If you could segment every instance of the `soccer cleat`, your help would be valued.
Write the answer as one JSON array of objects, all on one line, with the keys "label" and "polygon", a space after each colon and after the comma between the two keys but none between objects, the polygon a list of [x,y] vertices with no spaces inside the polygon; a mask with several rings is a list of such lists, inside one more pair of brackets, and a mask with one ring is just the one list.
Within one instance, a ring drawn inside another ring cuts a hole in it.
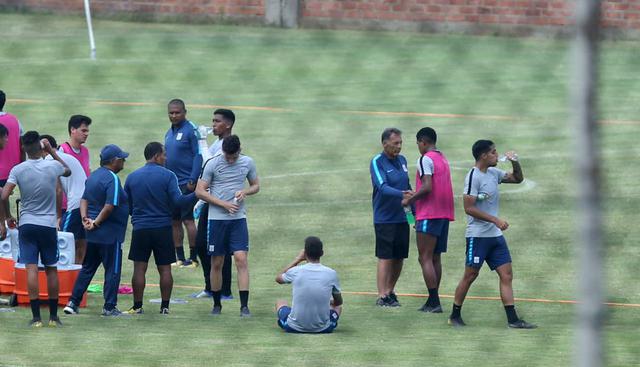
[{"label": "soccer cleat", "polygon": [[387,306],[385,300],[386,297],[378,297],[376,301],[376,306],[382,307],[386,307]]},{"label": "soccer cleat", "polygon": [[243,317],[251,317],[251,314],[249,308],[246,306],[242,307],[241,306],[240,312],[240,316]]},{"label": "soccer cleat", "polygon": [[194,293],[189,296],[192,298],[212,298],[213,296],[211,292],[210,291],[202,290],[202,291]]},{"label": "soccer cleat", "polygon": [[54,328],[62,327],[63,325],[60,319],[56,316],[57,317],[50,318],[48,324],[49,327]]},{"label": "soccer cleat", "polygon": [[195,268],[199,267],[199,263],[197,260],[187,259],[186,259],[180,267],[183,268]]},{"label": "soccer cleat", "polygon": [[389,295],[389,298],[394,301],[399,303],[397,295],[396,296],[395,292],[391,292]]},{"label": "soccer cleat", "polygon": [[221,314],[221,311],[222,307],[220,306],[213,306],[211,313],[212,315],[216,315],[216,316]]},{"label": "soccer cleat", "polygon": [[131,315],[135,315],[144,314],[144,311],[142,307],[138,308],[131,307],[129,310],[125,311],[125,313]]},{"label": "soccer cleat", "polygon": [[448,320],[448,324],[454,327],[461,327],[466,326],[466,325],[460,316],[456,318],[449,318]]},{"label": "soccer cleat", "polygon": [[162,315],[169,315],[170,313],[169,309],[167,308],[161,308],[160,313]]},{"label": "soccer cleat", "polygon": [[233,300],[234,299],[233,295],[229,294],[231,295],[221,295],[221,300],[225,301],[229,300]]},{"label": "soccer cleat", "polygon": [[377,299],[376,304],[377,306],[384,307],[399,307],[401,306],[399,302],[394,300],[389,296],[384,296],[386,297],[381,297]]},{"label": "soccer cleat", "polygon": [[173,267],[180,267],[185,263],[181,260],[178,260],[170,265]]},{"label": "soccer cleat", "polygon": [[40,318],[34,318],[29,322],[29,326],[33,328],[39,328],[43,327],[43,324]]},{"label": "soccer cleat", "polygon": [[79,309],[77,305],[75,305],[73,301],[69,301],[63,310],[64,313],[70,315],[77,314],[79,313]]},{"label": "soccer cleat", "polygon": [[522,319],[520,319],[512,323],[508,323],[508,327],[510,328],[519,329],[533,329],[537,328],[537,325],[530,323],[529,323]]},{"label": "soccer cleat", "polygon": [[442,313],[443,311],[441,305],[432,306],[425,303],[422,307],[417,310],[428,313]]},{"label": "soccer cleat", "polygon": [[124,312],[120,311],[117,307],[112,308],[114,309],[108,310],[107,310],[103,308],[102,311],[101,316],[108,317],[131,316],[130,315],[128,312]]}]

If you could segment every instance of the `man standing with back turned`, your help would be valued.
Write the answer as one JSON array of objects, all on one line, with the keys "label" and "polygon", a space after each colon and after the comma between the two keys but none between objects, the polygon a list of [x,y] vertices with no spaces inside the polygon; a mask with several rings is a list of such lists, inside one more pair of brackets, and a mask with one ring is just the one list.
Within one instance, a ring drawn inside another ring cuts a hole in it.
[{"label": "man standing with back turned", "polygon": [[510,253],[502,232],[510,226],[506,221],[498,217],[499,205],[499,194],[498,185],[502,183],[520,183],[524,180],[522,170],[514,152],[506,152],[506,158],[512,162],[513,172],[508,173],[495,167],[498,161],[498,155],[494,142],[487,140],[478,140],[473,145],[472,152],[476,162],[475,167],[466,175],[463,197],[465,211],[467,215],[465,272],[456,289],[452,312],[448,321],[450,325],[458,327],[466,326],[461,317],[461,308],[469,288],[478,275],[482,264],[486,261],[491,270],[495,270],[498,274],[500,281],[500,293],[510,328],[531,329],[537,327],[519,318],[515,310],[512,283],[512,270]]}]

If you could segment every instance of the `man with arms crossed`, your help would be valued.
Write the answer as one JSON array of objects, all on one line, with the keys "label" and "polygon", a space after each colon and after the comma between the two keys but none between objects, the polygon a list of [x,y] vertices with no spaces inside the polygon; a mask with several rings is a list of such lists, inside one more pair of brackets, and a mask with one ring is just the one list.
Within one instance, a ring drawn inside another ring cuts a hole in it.
[{"label": "man with arms crossed", "polygon": [[[22,147],[28,156],[28,160],[15,166],[10,172],[7,182],[2,190],[1,199],[5,207],[13,190],[17,185],[20,191],[22,207],[20,219],[19,234],[20,253],[18,262],[26,265],[28,290],[33,319],[29,322],[32,327],[43,327],[40,315],[39,286],[38,281],[38,258],[40,257],[45,267],[50,310],[49,327],[62,326],[57,314],[58,294],[59,288],[56,264],[58,260],[56,196],[56,188],[58,177],[71,175],[71,171],[46,139],[40,139],[40,135],[35,131],[29,131],[22,136]],[[3,211],[0,215],[0,238],[4,239],[6,235],[5,220],[9,219],[10,224],[16,221]],[[54,160],[43,160],[45,153],[51,154]]]},{"label": "man with arms crossed", "polygon": [[153,253],[155,261],[160,277],[161,307],[160,314],[169,314],[169,306],[173,284],[171,265],[175,260],[175,253],[172,238],[172,229],[171,224],[173,209],[191,205],[195,199],[195,194],[191,193],[183,196],[178,186],[178,181],[174,173],[165,168],[166,154],[163,145],[158,142],[151,142],[145,147],[144,154],[147,163],[142,167],[131,173],[127,178],[125,185],[125,190],[129,199],[133,228],[130,251],[128,258],[134,262],[134,270],[132,280],[134,296],[134,306],[126,312],[130,314],[143,314],[143,298],[146,281],[145,277],[151,253]]},{"label": "man with arms crossed", "polygon": [[402,199],[408,199],[412,194],[408,175],[407,162],[404,156],[400,155],[402,144],[401,131],[395,128],[388,128],[383,131],[381,139],[384,151],[373,158],[370,165],[370,172],[373,189],[372,197],[373,215],[376,242],[375,255],[378,259],[377,268],[377,278],[378,298],[375,305],[383,307],[399,307],[400,305],[394,290],[401,273],[404,259],[408,258],[410,235],[410,231],[406,216],[402,206]]},{"label": "man with arms crossed", "polygon": [[442,312],[438,291],[442,273],[441,260],[441,253],[446,252],[449,227],[449,222],[454,220],[454,202],[449,163],[443,153],[436,148],[437,134],[432,128],[427,127],[420,129],[416,136],[418,148],[421,155],[417,162],[416,185],[416,192],[409,200],[403,200],[404,207],[415,203],[416,215],[416,238],[422,272],[429,296],[426,302],[419,310],[425,312],[438,313]]},{"label": "man with arms crossed", "polygon": [[[323,245],[319,237],[306,237],[304,248],[299,254],[276,278],[276,282],[280,284],[293,284],[293,308],[289,307],[286,301],[280,300],[276,303],[276,310],[278,318],[278,325],[287,332],[300,333],[330,333],[336,328],[342,309],[343,300],[341,294],[339,281],[336,271],[321,264],[320,259],[323,254]],[[306,265],[297,266],[304,261],[308,261]]]},{"label": "man with arms crossed", "polygon": [[[208,161],[204,168],[196,189],[196,195],[201,199],[209,203],[209,229],[208,248],[212,264],[211,281],[214,304],[212,311],[212,315],[219,315],[221,310],[222,267],[226,253],[233,253],[237,270],[238,286],[241,304],[241,317],[250,317],[250,312],[248,307],[249,287],[249,275],[247,259],[249,247],[248,229],[246,220],[245,197],[255,194],[259,191],[259,181],[253,158],[240,154],[241,148],[239,138],[235,135],[230,135],[223,140],[222,147],[222,153]],[[249,183],[249,188],[243,187],[246,179]]]},{"label": "man with arms crossed", "polygon": [[498,274],[500,282],[500,293],[510,328],[531,329],[537,327],[519,318],[515,310],[512,283],[512,269],[510,253],[502,232],[510,226],[506,221],[498,217],[499,205],[499,192],[498,185],[502,183],[520,183],[524,180],[522,170],[514,152],[506,152],[506,158],[512,162],[513,172],[509,173],[497,168],[498,155],[494,142],[487,140],[477,140],[471,149],[476,162],[475,167],[466,175],[463,196],[464,208],[467,215],[465,272],[456,289],[452,312],[449,318],[449,324],[457,327],[466,326],[461,317],[461,308],[468,291],[471,285],[478,275],[482,264],[486,261],[491,270],[495,270]]},{"label": "man with arms crossed", "polygon": [[122,312],[117,307],[117,295],[121,278],[122,260],[122,246],[125,236],[129,213],[127,197],[122,188],[121,182],[117,174],[123,169],[125,161],[129,154],[121,150],[117,145],[109,144],[102,149],[100,155],[100,167],[93,172],[86,182],[85,189],[80,205],[80,212],[88,241],[86,254],[82,268],[74,285],[71,298],[64,310],[65,314],[77,314],[80,302],[98,268],[102,264],[105,270],[103,292],[105,300],[101,316],[121,316]]}]

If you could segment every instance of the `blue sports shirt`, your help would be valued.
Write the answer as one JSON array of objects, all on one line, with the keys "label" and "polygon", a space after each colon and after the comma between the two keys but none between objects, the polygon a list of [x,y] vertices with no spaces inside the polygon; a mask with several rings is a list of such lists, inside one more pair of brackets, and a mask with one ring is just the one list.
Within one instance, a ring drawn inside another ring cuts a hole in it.
[{"label": "blue sports shirt", "polygon": [[175,173],[179,185],[187,184],[190,181],[196,183],[199,177],[203,161],[202,155],[199,147],[198,142],[200,136],[196,125],[189,120],[185,120],[177,125],[171,126],[165,135],[166,163],[166,168]]},{"label": "blue sports shirt", "polygon": [[122,188],[119,177],[112,171],[104,167],[100,167],[91,173],[85,184],[85,189],[82,198],[88,202],[88,211],[87,215],[92,219],[96,218],[106,204],[114,205],[114,209],[106,220],[95,229],[90,231],[86,231],[87,241],[91,243],[108,244],[123,243],[128,222],[129,211],[127,195]]},{"label": "blue sports shirt", "polygon": [[372,196],[373,216],[374,223],[378,224],[389,223],[402,223],[407,222],[405,214],[401,204],[403,195],[402,191],[411,189],[410,183],[408,175],[407,162],[404,156],[400,155],[395,159],[389,159],[384,153],[380,153],[373,158],[370,165],[370,171],[373,190]]},{"label": "blue sports shirt", "polygon": [[169,170],[155,163],[148,163],[142,167],[134,171],[127,177],[124,188],[127,194],[132,217],[131,221],[134,230],[159,228],[171,226],[173,208],[188,205],[195,201],[195,193],[191,193],[183,196],[178,186],[178,181],[175,174]]}]

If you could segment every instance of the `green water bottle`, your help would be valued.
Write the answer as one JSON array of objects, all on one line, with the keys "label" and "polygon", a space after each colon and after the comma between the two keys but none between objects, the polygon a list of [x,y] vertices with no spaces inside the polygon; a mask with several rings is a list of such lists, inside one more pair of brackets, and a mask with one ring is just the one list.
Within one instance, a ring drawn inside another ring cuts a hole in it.
[{"label": "green water bottle", "polygon": [[415,218],[413,214],[410,206],[405,206],[403,207],[406,217],[407,221],[409,225],[414,225],[415,223]]}]

